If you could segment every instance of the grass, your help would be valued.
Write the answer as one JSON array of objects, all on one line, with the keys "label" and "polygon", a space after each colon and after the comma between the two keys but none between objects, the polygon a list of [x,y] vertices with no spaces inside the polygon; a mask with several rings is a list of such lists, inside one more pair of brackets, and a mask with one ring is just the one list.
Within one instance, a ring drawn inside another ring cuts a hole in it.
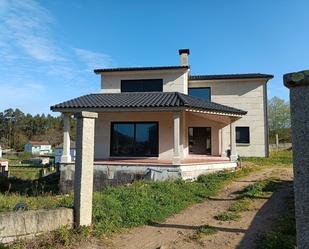
[{"label": "grass", "polygon": [[203,238],[204,237],[212,235],[217,233],[218,231],[219,230],[215,228],[208,225],[202,225],[204,226],[200,226],[193,234],[189,236],[189,239],[194,240],[199,240]]},{"label": "grass", "polygon": [[258,249],[292,249],[296,248],[296,234],[294,208],[294,202],[293,198],[288,198],[287,200],[288,210],[284,217],[279,220],[276,225],[274,230],[270,233],[265,235],[259,244]]},{"label": "grass", "polygon": [[282,183],[276,179],[274,178],[269,178],[269,179],[257,182],[246,187],[241,195],[242,195],[242,197],[252,198],[256,198],[263,197],[267,196],[276,190],[281,187]]},{"label": "grass", "polygon": [[238,221],[241,217],[239,213],[238,212],[230,211],[224,211],[226,212],[219,213],[219,214],[215,216],[215,220],[216,219],[220,221]]},{"label": "grass", "polygon": [[68,196],[60,195],[56,196],[52,195],[38,196],[35,197],[23,196],[16,194],[11,194],[8,196],[4,194],[0,194],[0,212],[11,211],[12,211],[17,203],[25,203],[28,208],[29,209],[33,210],[40,209],[52,209],[60,207],[67,206],[71,207],[72,205],[72,196]]},{"label": "grass", "polygon": [[[101,237],[125,229],[155,222],[162,221],[171,215],[177,213],[191,205],[203,201],[205,198],[217,195],[219,190],[225,185],[238,178],[246,176],[255,171],[261,169],[263,164],[257,166],[245,167],[240,170],[234,171],[226,171],[200,176],[196,182],[174,181],[157,182],[151,181],[137,181],[127,186],[111,187],[99,192],[95,192],[93,198],[93,225],[90,229],[91,236]],[[22,181],[20,179],[14,179],[14,185],[17,191],[5,191],[0,197],[0,211],[10,211],[16,202],[27,202],[29,209],[50,208],[56,208],[62,206],[69,207],[73,207],[73,199],[72,195],[62,196],[48,195],[44,190],[48,189],[44,182],[36,181]],[[244,211],[243,208],[250,208],[246,200],[254,196],[252,190],[248,189],[243,193],[247,193],[239,203],[232,207],[221,217],[224,219],[236,219],[240,212]],[[199,235],[211,233],[210,227],[205,227],[197,231]],[[281,160],[273,158],[282,156],[277,154],[266,160],[281,162]],[[270,188],[271,184],[267,184],[261,188],[263,191]],[[21,191],[30,186],[35,190]],[[68,234],[77,232],[75,230],[70,230],[66,229]],[[70,244],[75,242],[69,241],[62,244]],[[257,159],[244,159],[251,162]],[[40,248],[52,248],[51,246],[43,247]],[[53,232],[50,236],[56,236]],[[18,188],[15,186],[24,186]],[[21,181],[21,185],[17,182]]]},{"label": "grass", "polygon": [[42,168],[26,166],[25,167],[19,166],[10,166],[10,177],[13,177],[21,179],[32,179],[30,180],[38,179],[39,177],[39,173],[41,169]]},{"label": "grass", "polygon": [[292,156],[292,151],[290,151],[284,150],[286,151],[273,152],[269,154],[271,155],[267,158],[255,157],[242,157],[241,160],[245,162],[250,162],[258,166],[264,166],[279,165],[288,166],[292,164],[293,163]]},{"label": "grass", "polygon": [[251,199],[246,198],[242,198],[244,199],[241,199],[235,202],[229,207],[228,211],[233,212],[239,213],[240,212],[249,211],[251,210],[251,206],[252,202]]},{"label": "grass", "polygon": [[227,211],[220,213],[219,214],[215,216],[215,219],[222,221],[238,221],[241,217],[240,213],[245,211],[249,211],[251,208],[252,203],[252,199],[262,197],[268,196],[273,192],[279,188],[281,187],[282,183],[276,179],[274,178],[269,178],[269,179],[257,182],[246,187],[240,195],[239,200],[235,201],[229,208]]}]

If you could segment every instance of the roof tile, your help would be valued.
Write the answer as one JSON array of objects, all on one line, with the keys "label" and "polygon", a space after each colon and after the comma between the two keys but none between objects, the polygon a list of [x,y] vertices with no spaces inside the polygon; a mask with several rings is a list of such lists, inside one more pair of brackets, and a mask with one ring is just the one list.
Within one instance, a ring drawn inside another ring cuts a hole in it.
[{"label": "roof tile", "polygon": [[73,109],[78,108],[88,110],[86,109],[107,108],[148,108],[164,107],[162,108],[178,107],[189,108],[207,111],[214,111],[222,113],[244,115],[248,112],[242,110],[212,102],[199,98],[187,95],[177,92],[131,92],[127,93],[112,93],[90,94],[86,95],[51,106],[51,111],[58,111],[62,109]]}]

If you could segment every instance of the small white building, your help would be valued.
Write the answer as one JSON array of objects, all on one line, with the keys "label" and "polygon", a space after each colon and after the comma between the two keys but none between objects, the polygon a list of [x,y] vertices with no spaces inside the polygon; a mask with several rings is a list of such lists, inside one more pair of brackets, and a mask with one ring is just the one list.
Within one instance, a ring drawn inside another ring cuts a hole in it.
[{"label": "small white building", "polygon": [[42,155],[51,154],[52,152],[52,148],[48,141],[29,141],[29,143],[28,143],[24,146],[24,150],[25,152],[29,152],[35,155]]},{"label": "small white building", "polygon": [[[60,145],[56,146],[55,151],[55,164],[60,163],[61,163],[61,158],[63,154],[63,144],[58,144]],[[71,161],[73,162],[75,161],[76,149],[75,143],[76,142],[72,141],[70,143],[70,149]]]},{"label": "small white building", "polygon": [[7,176],[8,176],[9,166],[8,160],[7,160],[0,158],[0,174]]},{"label": "small white building", "polygon": [[0,144],[0,158],[2,158],[2,148]]}]

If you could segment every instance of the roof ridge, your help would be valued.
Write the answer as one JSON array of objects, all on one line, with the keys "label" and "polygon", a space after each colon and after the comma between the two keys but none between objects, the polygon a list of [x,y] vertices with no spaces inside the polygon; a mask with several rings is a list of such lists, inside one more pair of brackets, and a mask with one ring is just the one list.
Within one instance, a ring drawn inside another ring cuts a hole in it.
[{"label": "roof ridge", "polygon": [[184,96],[185,94],[179,92],[175,92],[179,99],[183,102],[183,106],[188,106],[188,102],[186,100]]}]

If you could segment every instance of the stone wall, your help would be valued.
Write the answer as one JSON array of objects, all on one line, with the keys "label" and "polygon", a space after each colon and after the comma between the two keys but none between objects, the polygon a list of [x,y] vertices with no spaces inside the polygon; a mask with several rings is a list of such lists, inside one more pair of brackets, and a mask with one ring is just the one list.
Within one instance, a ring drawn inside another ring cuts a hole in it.
[{"label": "stone wall", "polygon": [[59,209],[47,210],[19,211],[15,212],[6,212],[0,213],[0,243],[8,243],[13,241],[19,238],[25,238],[33,236],[41,233],[50,231],[55,230],[62,226],[66,226],[73,227],[73,209],[65,208],[57,208]]},{"label": "stone wall", "polygon": [[[171,178],[180,178],[180,173],[178,167],[169,166],[165,166],[137,165],[139,166],[131,165],[101,165],[95,164],[94,169],[93,190],[96,191],[102,190],[108,186],[116,186],[131,183],[135,180],[147,179],[160,180],[165,180]],[[60,180],[59,187],[61,193],[67,193],[73,191],[74,181],[74,176],[75,168],[74,164],[66,164],[60,166]]]},{"label": "stone wall", "polygon": [[[236,168],[237,164],[234,162],[221,162],[202,164],[182,165],[180,166],[164,165],[111,165],[95,163],[94,168],[93,190],[96,191],[102,190],[108,186],[116,186],[131,183],[136,180],[162,180],[175,179],[192,180],[197,178],[201,174],[211,173],[216,171]],[[60,168],[60,181],[59,185],[61,193],[67,193],[73,191],[74,181],[74,164],[63,164]]]},{"label": "stone wall", "polygon": [[[292,147],[292,143],[279,143],[278,148],[279,151],[291,149]],[[269,144],[269,149],[271,152],[276,151],[277,151],[277,145],[275,144]]]}]

